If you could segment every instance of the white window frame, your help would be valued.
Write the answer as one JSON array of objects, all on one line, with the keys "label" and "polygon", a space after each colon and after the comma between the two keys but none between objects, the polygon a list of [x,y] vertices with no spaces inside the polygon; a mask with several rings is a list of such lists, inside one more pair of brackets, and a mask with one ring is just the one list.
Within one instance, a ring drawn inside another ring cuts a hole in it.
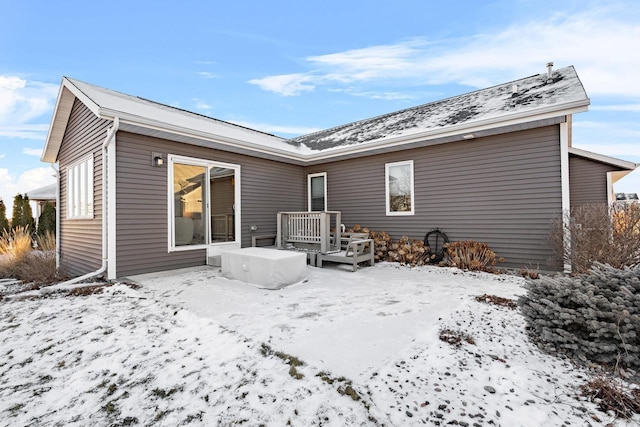
[{"label": "white window frame", "polygon": [[[240,165],[183,156],[168,154],[167,159],[168,178],[167,182],[168,224],[168,252],[176,252],[194,250],[199,250],[219,246],[240,245],[241,239],[241,169]],[[205,228],[205,243],[196,245],[175,246],[175,209],[173,183],[174,176],[173,169],[174,163],[185,164],[197,166],[204,166],[206,170],[205,185],[205,194],[207,198],[205,204],[205,215],[207,219],[204,224]],[[210,221],[211,213],[210,186],[210,170],[214,167],[221,167],[235,170],[234,173],[235,184],[234,188],[235,208],[235,240],[226,242],[211,243],[211,225]]]},{"label": "white window frame", "polygon": [[[406,160],[408,161],[403,161],[388,163],[385,164],[385,194],[386,216],[407,216],[415,214],[415,199],[414,176],[414,164],[413,160]],[[406,166],[407,164],[410,168],[411,211],[391,211],[389,185],[390,169],[399,166]]]},{"label": "white window frame", "polygon": [[94,219],[94,161],[93,154],[91,154],[73,163],[66,168],[67,180],[67,195],[66,199],[67,207],[67,219]]},{"label": "white window frame", "polygon": [[327,172],[321,172],[319,173],[308,174],[307,186],[308,194],[308,211],[311,212],[312,210],[312,199],[311,182],[313,178],[320,177],[324,177],[324,206],[323,211],[327,211],[328,202],[327,191],[328,186],[327,185]]}]

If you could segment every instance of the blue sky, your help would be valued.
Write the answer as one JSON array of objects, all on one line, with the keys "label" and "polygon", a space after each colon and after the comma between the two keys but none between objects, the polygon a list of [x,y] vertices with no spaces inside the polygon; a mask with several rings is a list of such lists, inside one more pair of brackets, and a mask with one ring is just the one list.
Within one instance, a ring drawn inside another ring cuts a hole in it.
[{"label": "blue sky", "polygon": [[[558,68],[574,64],[591,100],[590,112],[575,115],[573,142],[576,147],[640,163],[640,7],[636,0],[622,1],[440,1],[409,0],[381,1],[236,1],[64,1],[0,0],[0,195],[10,207],[13,196],[53,182],[50,166],[39,162],[59,85],[63,75],[280,135],[289,137],[413,106],[543,72],[549,60]],[[640,192],[640,170],[617,183],[615,191]]]}]

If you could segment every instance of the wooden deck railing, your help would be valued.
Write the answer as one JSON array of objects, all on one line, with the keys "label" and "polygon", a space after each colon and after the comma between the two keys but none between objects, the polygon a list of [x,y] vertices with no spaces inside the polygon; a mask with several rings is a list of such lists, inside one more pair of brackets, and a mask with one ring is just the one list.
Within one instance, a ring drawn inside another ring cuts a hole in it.
[{"label": "wooden deck railing", "polygon": [[[302,249],[319,251],[321,253],[327,253],[340,250],[340,235],[341,213],[338,211],[320,211],[316,212],[281,212],[277,214],[277,229],[276,246],[280,249],[284,249],[292,247]],[[334,233],[330,230],[334,228]]]}]

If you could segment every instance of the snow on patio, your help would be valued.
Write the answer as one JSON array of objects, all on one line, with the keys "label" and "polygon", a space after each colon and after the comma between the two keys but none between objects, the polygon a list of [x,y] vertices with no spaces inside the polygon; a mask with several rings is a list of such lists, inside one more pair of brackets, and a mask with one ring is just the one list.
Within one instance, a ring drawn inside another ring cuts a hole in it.
[{"label": "snow on patio", "polygon": [[[78,297],[51,295],[44,299],[0,301],[0,425],[266,425],[270,426],[347,425],[491,425],[516,426],[607,425],[614,417],[596,411],[595,405],[578,397],[577,387],[588,379],[588,373],[563,360],[542,353],[526,339],[523,319],[517,311],[475,301],[474,297],[485,293],[512,298],[523,293],[522,279],[430,267],[409,269],[385,263],[353,273],[335,269],[308,268],[307,281],[279,290],[266,290],[223,278],[216,269],[200,268],[135,277],[143,286],[135,290],[121,284],[106,288],[103,294]],[[468,334],[476,342],[455,346],[439,340],[439,331],[447,327]]]}]

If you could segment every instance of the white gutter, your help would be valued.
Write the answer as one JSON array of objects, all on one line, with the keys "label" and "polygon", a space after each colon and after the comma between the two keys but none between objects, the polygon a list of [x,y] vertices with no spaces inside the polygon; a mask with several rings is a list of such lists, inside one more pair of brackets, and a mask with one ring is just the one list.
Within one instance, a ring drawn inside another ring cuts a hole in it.
[{"label": "white gutter", "polygon": [[108,191],[107,187],[108,177],[108,161],[107,152],[111,144],[114,140],[120,124],[118,116],[113,119],[113,125],[107,131],[107,135],[102,145],[102,189],[103,193],[102,204],[102,266],[97,270],[64,282],[58,285],[68,285],[80,282],[103,273],[107,270],[108,260],[108,242],[107,238],[108,226],[107,216],[108,212]]},{"label": "white gutter", "polygon": [[60,202],[60,184],[59,180],[60,178],[58,170],[55,167],[53,162],[49,165],[54,172],[54,176],[56,179],[56,210],[55,208],[56,216],[56,228],[55,232],[56,242],[56,269],[60,269],[60,221],[61,217],[60,210],[61,205]]},{"label": "white gutter", "polygon": [[516,112],[505,115],[499,115],[464,123],[402,135],[385,137],[364,143],[339,147],[318,152],[306,147],[302,150],[296,146],[286,147],[286,141],[276,138],[276,142],[283,143],[284,148],[273,147],[256,142],[250,142],[232,137],[212,134],[203,130],[196,130],[143,117],[107,108],[100,108],[98,112],[99,117],[109,119],[120,118],[124,124],[129,124],[155,130],[216,143],[280,157],[283,159],[296,161],[306,164],[316,161],[331,160],[338,157],[355,153],[405,145],[413,142],[476,132],[492,128],[497,124],[504,126],[515,125],[531,121],[547,119],[563,115],[568,115],[587,111],[590,101],[586,99],[571,102],[559,105],[555,104],[537,109],[533,111]]}]

